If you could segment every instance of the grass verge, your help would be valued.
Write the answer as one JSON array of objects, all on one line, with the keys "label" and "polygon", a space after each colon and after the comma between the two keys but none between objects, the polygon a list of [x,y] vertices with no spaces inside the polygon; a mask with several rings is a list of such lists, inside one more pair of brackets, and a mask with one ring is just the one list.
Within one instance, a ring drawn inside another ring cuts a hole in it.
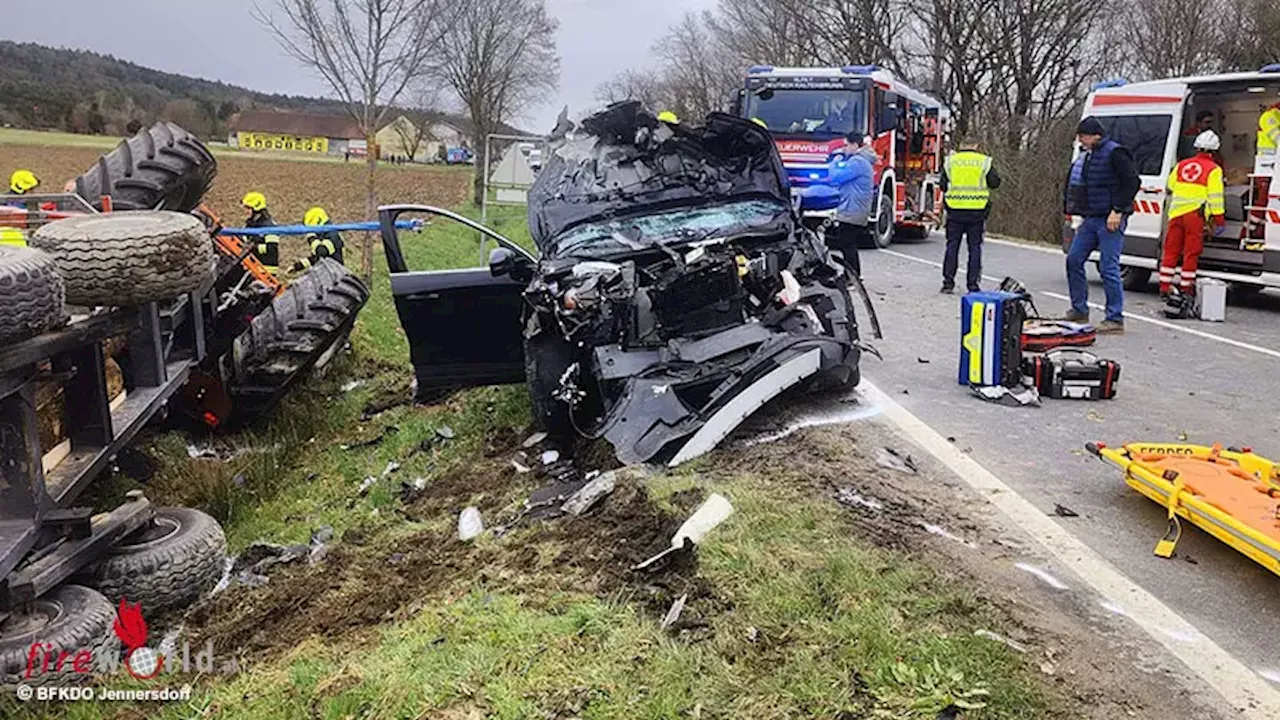
[{"label": "grass verge", "polygon": [[[947,705],[972,706],[964,718],[1053,718],[1056,698],[1012,650],[974,635],[1001,622],[973,593],[913,557],[870,545],[794,459],[816,451],[858,454],[855,448],[822,448],[805,432],[775,446],[728,450],[679,471],[626,482],[590,518],[518,525],[508,533],[464,545],[453,531],[457,510],[477,504],[489,523],[513,517],[538,475],[516,473],[508,460],[525,434],[528,410],[523,387],[469,390],[429,409],[396,403],[408,397],[407,344],[395,314],[384,263],[353,337],[351,356],[288,401],[269,422],[229,439],[225,449],[244,453],[226,462],[190,457],[191,438],[172,432],[148,443],[158,472],[143,488],[154,500],[206,507],[224,523],[234,553],[256,540],[301,544],[322,524],[337,529],[330,556],[317,566],[285,568],[261,589],[232,588],[190,618],[195,639],[217,639],[217,654],[240,659],[243,672],[231,678],[199,677],[191,703],[143,706],[96,703],[21,708],[27,715],[51,712],[70,718],[126,717],[347,718],[841,718],[933,718]],[[675,526],[711,491],[728,496],[737,512],[682,566],[647,576],[628,567],[665,543]],[[439,222],[405,241],[411,267],[472,267],[480,255],[475,237]],[[676,624],[664,629],[661,617],[672,600],[684,595],[689,606]],[[401,481],[423,478],[423,497],[402,497]],[[519,220],[506,219],[502,229],[527,245]],[[375,478],[367,494],[356,491],[364,478]],[[124,479],[111,492],[134,486]],[[865,463],[852,471],[877,472]]]}]

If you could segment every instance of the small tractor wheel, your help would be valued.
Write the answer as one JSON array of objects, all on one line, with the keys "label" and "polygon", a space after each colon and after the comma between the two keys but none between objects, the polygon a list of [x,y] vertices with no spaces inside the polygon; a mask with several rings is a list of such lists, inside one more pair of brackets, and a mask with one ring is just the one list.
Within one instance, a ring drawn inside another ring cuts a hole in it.
[{"label": "small tractor wheel", "polygon": [[207,147],[192,135],[173,123],[159,122],[149,128],[143,128],[134,137],[125,140],[75,181],[75,192],[101,211],[101,196],[110,195],[114,210],[169,210],[186,214],[197,208],[216,175],[217,163]]},{"label": "small tractor wheel", "polygon": [[0,309],[0,343],[9,343],[27,339],[66,322],[64,283],[57,270],[54,259],[46,254],[32,248],[0,246]]},{"label": "small tractor wheel", "polygon": [[141,211],[77,216],[53,222],[38,229],[29,240],[30,245],[53,255],[66,285],[66,301],[74,305],[93,306],[127,306],[168,299],[203,288],[212,283],[215,260],[212,240],[201,222],[192,215],[161,211]]},{"label": "small tractor wheel", "polygon": [[[65,685],[88,681],[93,673],[75,670],[75,659],[83,651],[87,651],[93,672],[100,661],[119,652],[119,641],[111,629],[116,610],[103,595],[92,589],[76,585],[61,585],[33,602],[28,610],[15,612],[0,622],[0,685]],[[63,657],[61,670],[57,663]]]},{"label": "small tractor wheel", "polygon": [[226,554],[226,538],[219,524],[208,515],[193,508],[157,508],[154,520],[113,547],[107,557],[91,570],[91,583],[113,603],[124,599],[131,603],[139,603],[145,612],[159,613],[186,608],[217,583],[223,573]]}]

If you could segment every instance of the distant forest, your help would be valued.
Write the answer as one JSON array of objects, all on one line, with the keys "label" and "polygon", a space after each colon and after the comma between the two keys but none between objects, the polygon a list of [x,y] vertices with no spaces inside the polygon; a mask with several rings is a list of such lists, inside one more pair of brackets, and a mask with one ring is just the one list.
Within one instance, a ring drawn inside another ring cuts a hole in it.
[{"label": "distant forest", "polygon": [[89,134],[126,135],[159,119],[173,121],[193,133],[208,139],[226,138],[228,121],[235,113],[252,108],[341,113],[344,108],[335,101],[313,98],[266,94],[227,84],[158,71],[92,52],[51,48],[35,44],[0,41],[0,125],[23,128],[50,129]]}]

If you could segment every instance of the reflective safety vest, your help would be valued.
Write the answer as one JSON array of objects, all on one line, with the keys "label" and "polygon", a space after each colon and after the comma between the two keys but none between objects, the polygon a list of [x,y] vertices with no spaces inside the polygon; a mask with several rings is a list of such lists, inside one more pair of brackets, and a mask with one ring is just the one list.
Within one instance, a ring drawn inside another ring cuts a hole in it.
[{"label": "reflective safety vest", "polygon": [[1213,217],[1225,215],[1224,186],[1222,169],[1214,162],[1209,154],[1203,152],[1177,164],[1169,176],[1167,184],[1170,195],[1168,218],[1172,219],[1198,211],[1203,207],[1206,216]]},{"label": "reflective safety vest", "polygon": [[981,153],[970,151],[962,151],[953,154],[949,157],[946,164],[947,185],[944,201],[947,208],[955,210],[983,210],[987,208],[990,198],[990,190],[986,182],[993,163],[992,158]]},{"label": "reflective safety vest", "polygon": [[1260,114],[1256,145],[1257,149],[1256,154],[1260,155],[1274,153],[1280,143],[1280,108],[1272,107]]},{"label": "reflective safety vest", "polygon": [[18,228],[6,227],[0,227],[0,246],[9,246],[24,247],[27,245],[26,236],[24,232]]},{"label": "reflective safety vest", "polygon": [[266,235],[262,236],[255,248],[257,256],[269,273],[274,275],[278,273],[279,257],[279,235]]}]

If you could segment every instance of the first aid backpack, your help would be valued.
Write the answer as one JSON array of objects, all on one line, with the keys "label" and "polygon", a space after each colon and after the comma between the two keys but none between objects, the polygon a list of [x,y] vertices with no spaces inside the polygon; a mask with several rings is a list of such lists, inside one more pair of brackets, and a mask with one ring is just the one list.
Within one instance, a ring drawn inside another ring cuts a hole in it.
[{"label": "first aid backpack", "polygon": [[1022,381],[1022,335],[1026,314],[1025,295],[1001,291],[979,291],[966,294],[961,299],[961,341],[958,383],[965,386],[996,386],[1017,387]]}]

